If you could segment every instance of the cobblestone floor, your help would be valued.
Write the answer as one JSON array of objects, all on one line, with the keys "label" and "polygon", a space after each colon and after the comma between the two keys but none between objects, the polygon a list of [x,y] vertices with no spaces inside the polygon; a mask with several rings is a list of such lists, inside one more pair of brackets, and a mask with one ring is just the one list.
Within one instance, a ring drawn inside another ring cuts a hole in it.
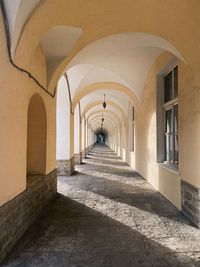
[{"label": "cobblestone floor", "polygon": [[25,235],[17,245],[3,266],[50,266],[89,267],[159,267],[195,267],[200,266],[200,231],[194,227],[160,194],[155,190],[141,177],[118,158],[114,153],[104,146],[96,146],[82,165],[76,167],[76,174],[70,177],[58,177],[58,197]]}]

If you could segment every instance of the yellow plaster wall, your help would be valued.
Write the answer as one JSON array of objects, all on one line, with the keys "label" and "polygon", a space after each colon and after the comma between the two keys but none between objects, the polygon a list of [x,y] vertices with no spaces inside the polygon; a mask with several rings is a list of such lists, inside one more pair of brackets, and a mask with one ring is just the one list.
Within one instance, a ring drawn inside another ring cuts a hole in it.
[{"label": "yellow plaster wall", "polygon": [[[55,101],[45,93],[25,74],[14,68],[9,61],[2,18],[1,12],[0,15],[0,65],[1,69],[0,80],[0,140],[0,157],[1,161],[0,166],[0,206],[14,197],[26,188],[26,154],[27,122],[28,106],[31,96],[35,93],[40,94],[45,104],[47,115],[47,154],[46,173],[52,172],[55,168]],[[37,67],[36,61],[34,66]]]},{"label": "yellow plaster wall", "polygon": [[199,163],[200,158],[199,154],[200,148],[199,135],[200,137],[200,102],[199,85],[195,85],[191,70],[188,65],[184,64],[183,62],[179,62],[179,143],[179,156],[180,158],[179,175],[169,170],[165,169],[156,163],[156,91],[156,78],[161,69],[171,60],[172,56],[168,53],[163,53],[158,59],[151,70],[145,87],[141,104],[141,109],[137,110],[135,131],[136,135],[136,170],[143,176],[157,189],[176,206],[179,208],[181,207],[181,198],[180,179],[183,179],[199,187],[200,185]]}]

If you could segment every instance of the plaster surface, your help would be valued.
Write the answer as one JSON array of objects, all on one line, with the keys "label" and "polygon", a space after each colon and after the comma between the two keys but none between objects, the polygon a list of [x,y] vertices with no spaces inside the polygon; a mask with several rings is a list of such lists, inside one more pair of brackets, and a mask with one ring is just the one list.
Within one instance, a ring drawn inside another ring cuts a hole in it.
[{"label": "plaster surface", "polygon": [[91,150],[83,165],[76,166],[76,174],[70,177],[58,177],[58,195],[54,203],[46,209],[44,213],[32,228],[24,236],[2,266],[66,266],[125,267],[166,267],[196,267],[200,266],[200,231],[191,225],[187,219],[167,200],[136,172],[129,167],[112,151],[104,146],[97,146]]}]

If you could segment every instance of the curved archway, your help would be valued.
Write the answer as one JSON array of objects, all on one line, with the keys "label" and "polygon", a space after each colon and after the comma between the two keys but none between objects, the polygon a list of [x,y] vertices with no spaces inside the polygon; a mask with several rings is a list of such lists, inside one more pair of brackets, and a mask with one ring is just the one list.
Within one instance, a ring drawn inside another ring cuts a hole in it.
[{"label": "curved archway", "polygon": [[82,98],[88,94],[97,90],[104,90],[109,88],[110,89],[114,89],[118,91],[122,92],[128,95],[133,102],[135,106],[136,109],[139,108],[139,102],[137,97],[133,92],[132,90],[125,86],[117,83],[109,82],[107,82],[103,83],[97,83],[91,84],[81,89],[75,94],[72,105],[73,112],[77,104],[81,99]]},{"label": "curved archway", "polygon": [[[143,80],[143,83],[136,83],[133,89],[137,89],[141,86],[140,90],[144,86],[144,82],[148,73],[150,67],[158,56],[163,52],[167,51],[171,53],[184,62],[185,60],[183,56],[173,44],[161,35],[138,31],[140,32],[124,32],[106,36],[102,38],[98,39],[82,48],[72,59],[69,63],[69,59],[65,59],[59,67],[60,74],[74,66],[78,64],[93,64],[94,67],[101,66],[105,66],[107,69],[119,74],[120,73],[121,77],[128,77],[130,88],[133,81],[138,79],[140,76]],[[55,80],[56,76],[59,72],[52,75],[52,79],[49,84],[49,89],[53,88],[53,80]],[[129,70],[133,70],[133,73],[127,72],[126,66],[128,66]],[[120,68],[119,63],[124,64],[124,69]],[[135,55],[141,54],[140,58]],[[143,77],[141,74],[141,69],[143,72]],[[146,60],[144,60],[144,53],[145,55]],[[144,69],[146,72],[144,76]],[[105,61],[104,59],[108,59]]]},{"label": "curved archway", "polygon": [[[94,107],[102,104],[102,101],[95,101],[95,102],[88,104],[85,108],[82,113],[82,118],[87,112],[88,111],[92,108]],[[126,115],[124,111],[120,105],[112,101],[108,101],[106,102],[108,106],[109,105],[115,107],[123,114],[124,118],[126,118]]]},{"label": "curved archway", "polygon": [[31,97],[28,108],[28,112],[27,133],[27,174],[46,174],[46,155],[47,135],[47,119],[45,107],[44,103],[40,95],[36,94]]},{"label": "curved archway", "polygon": [[[113,112],[109,110],[105,110],[104,113],[111,115],[111,117],[115,122],[116,124],[120,124],[120,118]],[[100,117],[102,113],[102,111],[100,110],[96,111],[95,111],[89,114],[87,118],[89,122],[91,120],[89,119],[97,115],[98,113]]]}]

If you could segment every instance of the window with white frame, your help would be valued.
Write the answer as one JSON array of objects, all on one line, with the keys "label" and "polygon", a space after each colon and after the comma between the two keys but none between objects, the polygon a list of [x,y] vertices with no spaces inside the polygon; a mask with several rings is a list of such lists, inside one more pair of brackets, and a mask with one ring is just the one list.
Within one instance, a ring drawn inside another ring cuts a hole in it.
[{"label": "window with white frame", "polygon": [[178,133],[178,63],[176,58],[174,58],[162,69],[161,69],[157,76],[157,83],[156,116],[156,120],[157,128],[156,126],[157,136],[157,162],[160,163],[170,169],[178,172],[179,158]]},{"label": "window with white frame", "polygon": [[177,167],[178,167],[179,158],[178,137],[178,66],[176,66],[171,70],[163,77],[164,81],[164,90],[163,94],[164,98],[163,104],[164,116],[163,121],[164,119],[164,132],[165,130],[164,137],[165,153],[164,158],[165,158],[164,162],[167,163],[171,164]]}]

